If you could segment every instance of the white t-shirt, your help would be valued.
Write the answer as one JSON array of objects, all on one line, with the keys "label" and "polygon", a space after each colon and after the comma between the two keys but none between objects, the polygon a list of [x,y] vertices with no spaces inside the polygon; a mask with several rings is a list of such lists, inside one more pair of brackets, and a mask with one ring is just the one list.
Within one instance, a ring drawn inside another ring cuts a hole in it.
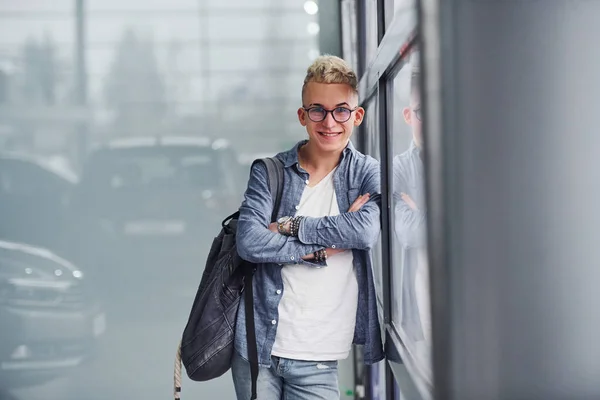
[{"label": "white t-shirt", "polygon": [[[291,359],[313,361],[328,361],[346,359],[351,349],[354,334],[358,297],[358,287],[356,275],[353,266],[353,255],[351,250],[347,250],[327,258],[327,267],[319,268],[296,264],[284,265],[282,269],[283,289],[282,297],[278,309],[279,317],[275,342],[272,351],[272,355]],[[314,187],[306,186],[296,215],[315,217],[334,216],[340,214],[333,183],[334,170]]]}]

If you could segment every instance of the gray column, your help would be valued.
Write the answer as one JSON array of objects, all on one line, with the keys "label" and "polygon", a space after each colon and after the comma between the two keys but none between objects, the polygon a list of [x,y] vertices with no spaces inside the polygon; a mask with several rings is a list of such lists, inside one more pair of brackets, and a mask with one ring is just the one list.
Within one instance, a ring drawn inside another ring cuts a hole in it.
[{"label": "gray column", "polygon": [[[600,136],[597,131],[600,124],[600,1],[523,1],[423,0],[424,61],[428,62],[426,127],[430,160],[432,282],[437,396],[446,399],[600,399],[600,243]],[[439,30],[431,27],[440,20]]]}]

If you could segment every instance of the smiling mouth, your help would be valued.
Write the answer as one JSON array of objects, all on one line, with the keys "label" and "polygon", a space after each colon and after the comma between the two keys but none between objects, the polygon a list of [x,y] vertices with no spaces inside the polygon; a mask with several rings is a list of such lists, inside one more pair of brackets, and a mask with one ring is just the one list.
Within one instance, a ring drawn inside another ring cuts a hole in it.
[{"label": "smiling mouth", "polygon": [[321,135],[327,137],[334,137],[339,135],[342,133],[335,133],[321,132],[317,132]]}]

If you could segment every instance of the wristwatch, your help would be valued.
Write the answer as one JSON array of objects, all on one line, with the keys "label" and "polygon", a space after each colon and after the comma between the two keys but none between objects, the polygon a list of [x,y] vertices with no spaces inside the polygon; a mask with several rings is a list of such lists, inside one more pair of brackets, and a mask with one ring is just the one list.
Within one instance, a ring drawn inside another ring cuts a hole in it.
[{"label": "wristwatch", "polygon": [[289,230],[290,229],[286,230],[284,225],[290,221],[293,218],[289,216],[285,216],[280,218],[277,220],[277,228],[279,233],[283,235],[288,236],[290,235]]}]

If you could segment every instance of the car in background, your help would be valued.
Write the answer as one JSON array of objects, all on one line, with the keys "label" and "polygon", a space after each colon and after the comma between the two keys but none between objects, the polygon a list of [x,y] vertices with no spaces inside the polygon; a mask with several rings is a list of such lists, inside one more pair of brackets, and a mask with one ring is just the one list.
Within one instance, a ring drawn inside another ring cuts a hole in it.
[{"label": "car in background", "polygon": [[244,187],[239,181],[239,165],[234,152],[226,141],[197,137],[169,136],[158,137],[125,138],[112,141],[94,150],[84,164],[80,182],[73,197],[73,203],[80,220],[78,238],[86,243],[80,247],[86,259],[85,264],[98,264],[97,268],[122,267],[144,269],[146,274],[150,273],[147,265],[176,266],[184,262],[202,262],[205,255],[206,247],[219,230],[221,220],[239,207]]},{"label": "car in background", "polygon": [[86,284],[87,280],[82,271],[68,261],[43,248],[7,241],[0,241],[0,388],[12,388],[41,384],[64,375],[72,369],[80,366],[93,355],[97,342],[106,330],[105,314]]},{"label": "car in background", "polygon": [[73,189],[78,181],[76,174],[67,168],[60,167],[39,157],[30,155],[11,153],[0,153],[0,239],[26,243],[51,249],[56,252],[64,254],[68,245],[69,227],[72,222],[69,199]]}]

